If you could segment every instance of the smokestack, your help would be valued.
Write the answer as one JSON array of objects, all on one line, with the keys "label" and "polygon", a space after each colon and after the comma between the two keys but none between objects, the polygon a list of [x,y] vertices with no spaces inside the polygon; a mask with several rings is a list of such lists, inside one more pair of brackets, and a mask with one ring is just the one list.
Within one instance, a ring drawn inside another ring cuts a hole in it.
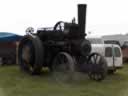
[{"label": "smokestack", "polygon": [[79,33],[82,35],[86,35],[85,31],[86,17],[86,9],[87,5],[85,4],[78,4],[78,19]]}]

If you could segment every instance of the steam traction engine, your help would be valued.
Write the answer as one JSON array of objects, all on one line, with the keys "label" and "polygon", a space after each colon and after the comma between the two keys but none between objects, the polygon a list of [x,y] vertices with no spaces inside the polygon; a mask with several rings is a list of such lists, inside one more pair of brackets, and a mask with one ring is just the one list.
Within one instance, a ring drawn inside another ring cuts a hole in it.
[{"label": "steam traction engine", "polygon": [[32,28],[28,28],[26,32],[28,32],[27,33],[20,42],[18,50],[18,62],[21,69],[25,72],[32,74],[40,74],[42,70],[43,67],[47,67],[49,68],[51,72],[64,72],[68,74],[72,73],[75,71],[88,73],[88,74],[91,79],[98,80],[103,80],[105,76],[107,71],[106,68],[106,63],[104,59],[100,54],[96,53],[94,53],[90,54],[91,50],[91,45],[89,41],[85,39],[86,33],[85,35],[86,8],[86,4],[79,4],[78,7],[78,24],[76,24],[74,20],[70,23],[64,22],[63,21],[57,22],[53,28],[42,28],[38,29],[36,33],[32,33],[33,29]]}]

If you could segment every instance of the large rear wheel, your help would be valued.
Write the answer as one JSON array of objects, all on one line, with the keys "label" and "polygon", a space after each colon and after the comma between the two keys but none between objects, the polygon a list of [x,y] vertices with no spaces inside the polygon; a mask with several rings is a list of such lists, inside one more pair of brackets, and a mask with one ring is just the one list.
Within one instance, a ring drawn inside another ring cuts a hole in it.
[{"label": "large rear wheel", "polygon": [[74,60],[72,56],[65,52],[60,52],[55,58],[53,61],[52,67],[54,79],[58,82],[64,82],[70,80],[72,80],[72,78],[74,71]]},{"label": "large rear wheel", "polygon": [[41,72],[43,60],[43,48],[41,40],[36,36],[32,37],[32,36],[27,35],[25,36],[24,36],[22,40],[20,42],[18,50],[18,63],[22,71],[33,74],[40,74]]}]

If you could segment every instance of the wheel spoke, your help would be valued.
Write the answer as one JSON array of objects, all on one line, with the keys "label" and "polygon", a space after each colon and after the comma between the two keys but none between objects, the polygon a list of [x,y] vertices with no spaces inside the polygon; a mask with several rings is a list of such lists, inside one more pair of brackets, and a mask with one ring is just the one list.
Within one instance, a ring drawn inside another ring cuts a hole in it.
[{"label": "wheel spoke", "polygon": [[99,64],[100,62],[100,56],[97,55],[96,62],[96,64]]},{"label": "wheel spoke", "polygon": [[93,56],[91,59],[91,63],[94,64],[95,64],[95,58]]}]

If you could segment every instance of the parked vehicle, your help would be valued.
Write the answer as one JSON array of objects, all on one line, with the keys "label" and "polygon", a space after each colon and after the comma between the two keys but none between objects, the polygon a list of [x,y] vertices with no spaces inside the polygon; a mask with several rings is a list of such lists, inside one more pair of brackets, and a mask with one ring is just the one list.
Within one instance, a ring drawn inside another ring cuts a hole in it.
[{"label": "parked vehicle", "polygon": [[120,42],[117,40],[104,40],[104,44],[116,44],[120,46],[121,48]]},{"label": "parked vehicle", "polygon": [[116,69],[119,69],[123,67],[122,53],[121,50],[120,46],[115,44],[92,44],[92,52],[91,50],[92,53],[97,52],[103,55],[105,58],[107,62],[107,66],[110,73],[111,72],[112,73],[116,71]]},{"label": "parked vehicle", "polygon": [[128,41],[124,41],[124,43],[122,47],[120,48],[122,48],[123,60],[124,63],[128,62]]},{"label": "parked vehicle", "polygon": [[[118,40],[104,40],[104,42],[105,44],[116,44],[120,46],[122,51],[122,55],[123,55],[123,63],[128,62],[128,41],[123,41],[122,43],[121,41]],[[121,44],[120,43],[121,42]],[[122,45],[121,45],[122,44]]]},{"label": "parked vehicle", "polygon": [[89,40],[91,44],[104,44],[104,42],[102,38],[97,38],[99,37],[95,38],[97,37],[88,37],[87,40]]}]

